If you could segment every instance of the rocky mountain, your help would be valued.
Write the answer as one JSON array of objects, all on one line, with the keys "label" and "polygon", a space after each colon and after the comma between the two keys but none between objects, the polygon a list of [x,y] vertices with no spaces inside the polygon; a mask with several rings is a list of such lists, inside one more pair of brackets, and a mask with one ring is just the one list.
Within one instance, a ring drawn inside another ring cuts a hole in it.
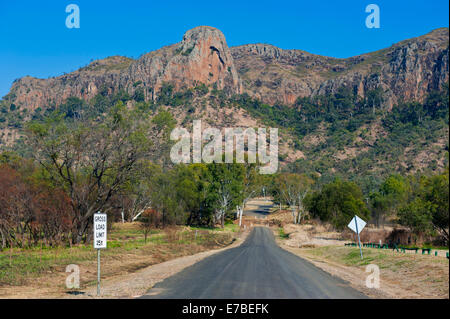
[{"label": "rocky mountain", "polygon": [[215,86],[229,95],[244,93],[270,104],[278,103],[291,104],[299,97],[333,93],[342,86],[350,87],[362,97],[370,90],[380,87],[384,90],[387,105],[391,105],[400,100],[421,100],[430,90],[438,88],[449,79],[449,51],[448,28],[437,29],[423,36],[400,42],[382,50],[344,59],[340,59],[315,55],[299,50],[284,50],[268,44],[252,44],[228,48],[223,32],[211,27],[203,26],[187,31],[180,42],[146,54],[135,60],[129,58],[117,56],[95,61],[75,72],[48,79],[39,79],[27,76],[14,81],[9,94],[2,99],[7,103],[30,110],[52,106],[57,106],[72,96],[88,100],[96,96],[99,92],[113,94],[122,89],[132,96],[137,89],[143,90],[145,100],[155,100],[165,82],[172,84],[176,92],[202,83],[211,86]]},{"label": "rocky mountain", "polygon": [[19,79],[13,83],[10,93],[6,98],[16,105],[33,110],[39,107],[44,108],[48,105],[59,105],[72,96],[88,100],[94,97],[101,90],[111,94],[123,88],[131,95],[139,86],[144,88],[145,99],[154,99],[164,82],[173,84],[175,90],[182,90],[203,83],[207,85],[216,84],[217,88],[232,94],[238,94],[242,92],[242,86],[229,48],[222,32],[215,28],[203,26],[195,28],[186,32],[181,42],[146,54],[136,60],[118,56],[111,57],[93,62],[87,66],[71,73],[46,80],[27,77]]},{"label": "rocky mountain", "polygon": [[93,62],[77,71],[50,79],[22,78],[13,83],[10,93],[0,100],[0,150],[14,150],[26,156],[30,153],[25,136],[26,122],[32,119],[43,120],[56,109],[60,109],[68,122],[79,119],[100,119],[119,101],[145,109],[154,114],[166,110],[180,126],[191,127],[193,119],[202,119],[202,127],[279,127],[279,157],[281,168],[315,175],[328,182],[337,176],[360,181],[368,192],[392,172],[411,173],[428,170],[437,172],[448,166],[448,108],[449,50],[448,28],[437,29],[423,36],[403,41],[382,50],[345,59],[320,56],[297,50],[284,50],[268,44],[252,44],[228,48],[224,35],[219,30],[209,27],[198,27],[186,32],[181,42],[148,53],[137,59],[115,56]]}]

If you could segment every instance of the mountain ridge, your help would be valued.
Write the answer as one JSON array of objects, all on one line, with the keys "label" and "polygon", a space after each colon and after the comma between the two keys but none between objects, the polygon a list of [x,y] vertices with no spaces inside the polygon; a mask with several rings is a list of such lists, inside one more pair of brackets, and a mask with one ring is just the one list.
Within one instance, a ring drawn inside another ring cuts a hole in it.
[{"label": "mountain ridge", "polygon": [[65,121],[101,121],[118,102],[150,112],[150,116],[171,118],[179,126],[190,127],[193,120],[201,119],[204,127],[275,127],[279,128],[279,166],[290,171],[306,173],[328,181],[340,175],[350,179],[359,179],[368,189],[392,172],[411,173],[427,170],[438,171],[448,166],[448,36],[448,29],[439,29],[418,38],[409,39],[382,50],[346,59],[317,56],[301,50],[284,50],[268,44],[252,44],[229,48],[222,33],[215,28],[201,27],[187,32],[182,41],[145,54],[137,59],[115,56],[95,61],[69,74],[47,80],[26,77],[17,82],[10,95],[0,101],[0,150],[12,150],[29,157],[30,151],[26,143],[27,123],[31,120],[45,122],[55,115],[64,117]]},{"label": "mountain ridge", "polygon": [[312,96],[336,92],[339,87],[348,86],[357,91],[358,95],[364,97],[367,91],[380,87],[386,92],[386,104],[391,106],[401,99],[410,100],[421,100],[430,90],[438,88],[448,80],[448,28],[439,28],[421,36],[401,41],[387,48],[347,58],[335,58],[318,55],[297,49],[282,49],[270,44],[250,44],[228,47],[223,33],[215,27],[201,26],[187,31],[180,42],[146,53],[137,59],[115,56],[93,61],[87,66],[70,73],[48,79],[42,79],[26,76],[15,81],[4,99],[8,102],[32,110],[49,106],[58,106],[71,96],[89,100],[106,87],[106,94],[111,94],[123,89],[131,95],[140,87],[144,88],[144,100],[155,100],[164,83],[172,83],[176,92],[198,84],[215,85],[230,95],[244,93],[270,104],[280,103],[292,105],[299,97]]}]

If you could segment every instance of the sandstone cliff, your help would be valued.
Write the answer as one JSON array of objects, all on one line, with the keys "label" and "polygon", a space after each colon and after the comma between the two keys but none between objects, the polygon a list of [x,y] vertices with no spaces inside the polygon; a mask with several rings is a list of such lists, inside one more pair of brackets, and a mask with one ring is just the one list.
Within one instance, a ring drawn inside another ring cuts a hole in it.
[{"label": "sandstone cliff", "polygon": [[268,44],[251,44],[232,48],[232,52],[236,65],[243,81],[244,90],[252,96],[257,97],[268,103],[279,103],[291,104],[300,96],[311,96],[335,92],[340,86],[351,86],[360,96],[364,96],[367,91],[379,87],[383,87],[390,106],[399,99],[410,100],[415,99],[419,100],[432,89],[437,89],[444,83],[448,81],[449,73],[449,51],[448,28],[442,28],[420,37],[404,41],[382,50],[345,59],[339,59],[315,55],[299,50],[283,50]]},{"label": "sandstone cliff", "polygon": [[430,90],[439,88],[449,77],[449,55],[448,28],[437,29],[424,36],[404,41],[382,50],[345,59],[340,59],[315,55],[299,50],[283,50],[274,46],[265,44],[252,44],[229,48],[221,31],[211,27],[201,26],[186,32],[181,42],[146,54],[136,60],[118,56],[96,61],[74,72],[50,79],[38,79],[31,77],[24,77],[14,82],[10,92],[4,99],[11,103],[32,110],[38,107],[56,106],[64,102],[70,95],[89,100],[101,91],[112,94],[124,88],[131,96],[137,88],[143,88],[146,99],[155,99],[163,83],[171,83],[177,91],[200,84],[213,85],[229,94],[237,94],[245,92],[270,104],[276,103],[293,104],[298,97],[309,96],[334,92],[341,86],[351,87],[362,97],[367,91],[379,87],[383,88],[387,99],[386,104],[391,105],[401,99],[405,100],[420,99]]}]

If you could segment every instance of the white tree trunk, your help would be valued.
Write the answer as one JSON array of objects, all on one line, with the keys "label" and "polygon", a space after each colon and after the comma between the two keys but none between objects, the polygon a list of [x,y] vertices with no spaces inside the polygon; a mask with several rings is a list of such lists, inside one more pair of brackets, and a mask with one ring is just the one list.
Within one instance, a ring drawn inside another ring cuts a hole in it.
[{"label": "white tree trunk", "polygon": [[240,214],[239,219],[239,227],[241,227],[242,221],[243,210],[241,207],[240,212],[239,216]]},{"label": "white tree trunk", "polygon": [[297,222],[297,216],[295,207],[294,205],[291,209],[292,211],[293,221],[295,225]]},{"label": "white tree trunk", "polygon": [[132,221],[135,221],[144,211],[145,210],[141,210],[139,213],[132,218]]}]

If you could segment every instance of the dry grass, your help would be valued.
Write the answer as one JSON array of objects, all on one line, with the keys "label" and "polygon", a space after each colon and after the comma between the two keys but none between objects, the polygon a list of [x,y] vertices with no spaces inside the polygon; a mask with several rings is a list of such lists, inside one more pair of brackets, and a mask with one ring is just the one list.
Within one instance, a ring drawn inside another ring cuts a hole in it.
[{"label": "dry grass", "polygon": [[[65,282],[68,273],[64,272],[68,264],[77,264],[80,268],[80,291],[96,282],[97,260],[97,254],[91,245],[81,245],[70,248],[66,247],[43,249],[17,249],[0,252],[0,298],[42,298],[61,297],[67,293]],[[202,230],[195,237],[195,231],[187,227],[174,227],[163,230],[153,231],[148,237],[146,243],[138,224],[115,224],[109,235],[108,248],[101,251],[102,265],[102,278],[109,278],[134,272],[143,268],[179,257],[195,254],[204,251],[229,245],[234,241],[235,236],[227,231]]]}]

